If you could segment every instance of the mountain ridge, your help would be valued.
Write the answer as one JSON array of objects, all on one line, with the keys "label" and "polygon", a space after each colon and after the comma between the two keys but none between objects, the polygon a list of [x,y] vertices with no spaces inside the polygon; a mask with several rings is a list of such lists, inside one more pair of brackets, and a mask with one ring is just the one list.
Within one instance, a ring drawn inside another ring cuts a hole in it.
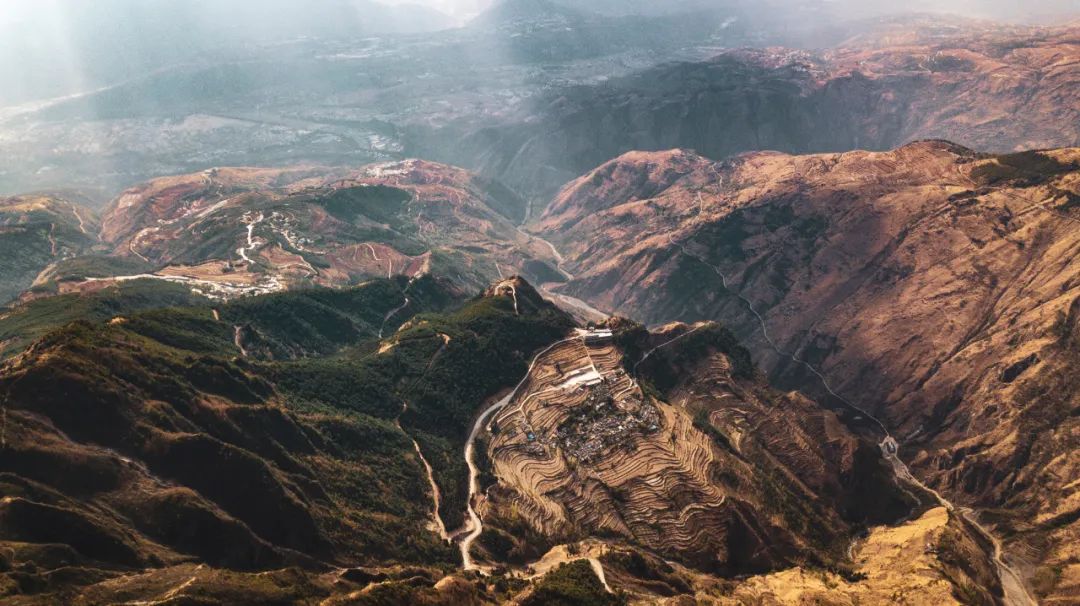
[{"label": "mountain ridge", "polygon": [[[1066,149],[998,155],[980,154],[944,141],[923,141],[891,151],[795,156],[766,152],[743,154],[719,163],[698,159],[696,172],[683,175],[658,192],[644,175],[661,173],[681,155],[672,153],[630,157],[605,175],[622,175],[623,184],[597,180],[593,172],[567,186],[533,228],[562,248],[574,279],[561,290],[595,305],[653,321],[721,319],[745,339],[779,385],[803,388],[842,409],[850,401],[879,417],[909,447],[900,452],[917,473],[961,502],[995,509],[994,522],[1009,540],[1013,558],[1035,560],[1046,571],[1069,559],[1067,545],[1076,527],[1045,522],[1068,511],[1066,478],[1072,466],[1067,439],[1057,431],[1075,407],[1069,368],[1077,281],[1070,264],[1080,176],[1080,149]],[[622,204],[593,212],[591,190],[610,191],[626,184],[643,184],[641,200],[625,195]],[[1067,575],[1055,591],[1066,594],[1075,581]],[[1034,398],[1039,389],[1053,396]]]}]

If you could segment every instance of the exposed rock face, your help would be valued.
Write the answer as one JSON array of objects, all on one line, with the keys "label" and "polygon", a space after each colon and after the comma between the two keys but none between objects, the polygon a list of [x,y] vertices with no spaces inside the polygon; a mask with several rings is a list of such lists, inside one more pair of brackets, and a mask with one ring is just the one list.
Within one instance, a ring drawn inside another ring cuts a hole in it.
[{"label": "exposed rock face", "polygon": [[936,16],[932,19],[886,21],[875,31],[818,54],[783,48],[727,51],[708,61],[668,64],[595,86],[582,86],[541,97],[501,125],[493,126],[490,119],[449,127],[440,146],[438,136],[418,135],[414,150],[429,157],[446,157],[497,179],[540,202],[548,200],[558,186],[609,159],[630,150],[694,149],[713,159],[756,149],[803,153],[863,149],[884,150],[923,138],[945,138],[979,150],[999,151],[1080,145],[1080,112],[1072,98],[1080,80],[1080,48],[1077,44],[1077,27],[1045,28],[1002,26],[956,19],[955,24]]},{"label": "exposed rock face", "polygon": [[1014,555],[1044,563],[1035,576],[1052,577],[1041,589],[1050,593],[1065,591],[1077,580],[1068,564],[1077,529],[1074,479],[1080,464],[1075,446],[1077,398],[1076,352],[1080,267],[1075,261],[1080,244],[1080,149],[984,156],[945,142],[921,142],[886,153],[859,152],[805,156],[755,152],[715,164],[681,151],[627,155],[567,185],[535,227],[560,247],[575,278],[565,291],[601,307],[651,321],[721,319],[743,336],[775,379],[823,394],[821,381],[795,358],[812,363],[841,397],[877,414],[906,445],[901,453],[922,477],[963,501],[1008,511],[995,520],[1011,541]]}]

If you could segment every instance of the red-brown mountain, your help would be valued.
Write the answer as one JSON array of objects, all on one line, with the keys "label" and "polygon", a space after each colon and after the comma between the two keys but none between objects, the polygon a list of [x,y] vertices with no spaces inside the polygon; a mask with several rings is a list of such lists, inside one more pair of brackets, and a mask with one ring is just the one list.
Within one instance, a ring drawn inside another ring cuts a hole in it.
[{"label": "red-brown mountain", "polygon": [[503,275],[522,274],[541,282],[557,277],[553,252],[546,244],[522,231],[503,213],[522,204],[508,189],[456,167],[416,160],[348,168],[297,167],[280,169],[220,168],[189,175],[160,178],[124,191],[102,216],[101,239],[112,258],[128,261],[121,267],[111,260],[108,267],[90,266],[84,261],[59,265],[46,277],[62,292],[94,290],[118,281],[147,277],[189,285],[203,294],[224,299],[306,286],[338,287],[395,275],[416,276],[433,273],[455,280],[460,286],[478,289]]},{"label": "red-brown mountain", "polygon": [[828,397],[828,390],[877,416],[901,443],[900,454],[922,478],[955,501],[987,510],[984,518],[1007,542],[1009,555],[1028,573],[1036,590],[1048,596],[1067,596],[1080,584],[1080,568],[1075,563],[1080,511],[1077,488],[1080,375],[1080,323],[1080,149],[985,155],[945,142],[929,141],[891,151],[796,156],[760,151],[717,163],[685,151],[627,153],[565,186],[533,228],[560,247],[575,278],[564,290],[601,308],[658,322],[717,318],[737,330],[776,380]]}]

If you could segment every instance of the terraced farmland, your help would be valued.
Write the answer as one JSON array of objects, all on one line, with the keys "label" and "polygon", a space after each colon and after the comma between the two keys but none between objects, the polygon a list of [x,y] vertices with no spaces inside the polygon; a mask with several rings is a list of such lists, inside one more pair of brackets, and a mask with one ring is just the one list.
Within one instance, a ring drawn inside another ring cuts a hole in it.
[{"label": "terraced farmland", "polygon": [[[618,538],[703,570],[763,571],[804,557],[823,562],[843,559],[842,548],[829,537],[843,536],[850,523],[820,504],[803,505],[805,495],[818,502],[846,492],[837,476],[852,472],[850,466],[876,455],[841,426],[835,416],[800,396],[779,396],[754,379],[738,378],[734,357],[717,345],[727,333],[714,325],[676,325],[661,333],[581,331],[580,337],[557,345],[538,359],[522,387],[488,424],[487,453],[495,481],[476,504],[486,527],[480,542],[494,560],[502,559],[499,547],[533,534],[558,542],[586,535]],[[680,364],[684,381],[659,391],[664,364]],[[645,350],[655,348],[644,365],[627,359],[627,349]],[[785,447],[782,436],[798,447]],[[886,472],[867,468],[870,476]]]}]

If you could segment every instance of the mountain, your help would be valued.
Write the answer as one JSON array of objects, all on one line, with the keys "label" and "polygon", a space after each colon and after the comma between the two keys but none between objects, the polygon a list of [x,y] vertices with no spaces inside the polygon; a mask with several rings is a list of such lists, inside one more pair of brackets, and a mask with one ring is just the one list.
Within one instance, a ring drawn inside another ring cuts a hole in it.
[{"label": "mountain", "polygon": [[184,285],[220,300],[305,286],[335,287],[352,285],[376,277],[435,275],[452,278],[460,287],[479,290],[498,276],[519,273],[544,282],[560,280],[553,253],[545,243],[520,231],[508,216],[521,209],[521,201],[504,187],[455,167],[415,160],[365,166],[358,169],[296,168],[274,169],[218,168],[194,174],[162,178],[130,188],[118,197],[101,216],[101,238],[107,257],[66,259],[41,276],[41,292],[91,292],[108,284],[145,277]]},{"label": "mountain", "polygon": [[412,157],[404,150],[405,128],[439,126],[464,118],[495,121],[531,97],[557,87],[628,73],[678,57],[705,57],[719,42],[734,45],[746,40],[737,26],[719,30],[726,17],[674,15],[609,19],[544,3],[509,3],[468,27],[438,28],[439,15],[411,3],[387,6],[373,0],[322,0],[302,5],[282,0],[258,4],[249,1],[109,0],[91,9],[78,2],[59,0],[32,12],[35,19],[0,27],[0,121],[5,135],[0,144],[0,193],[14,193],[62,187],[102,190],[107,198],[140,181],[221,166],[353,165]]},{"label": "mountain", "polygon": [[713,159],[751,150],[777,150],[792,153],[890,149],[916,139],[944,138],[976,149],[1001,152],[1080,145],[1080,115],[1070,96],[1080,78],[1075,27],[1047,28],[997,25],[959,19],[906,17],[879,21],[866,32],[826,50],[774,48],[722,50],[709,60],[668,63],[602,82],[560,88],[533,97],[513,113],[498,120],[460,120],[440,130],[413,128],[407,146],[411,153],[434,158],[445,157],[502,182],[542,206],[562,184],[624,152],[689,148]]},{"label": "mountain", "polygon": [[778,395],[757,377],[749,355],[726,330],[717,325],[671,326],[654,333],[623,319],[603,325],[614,334],[607,338],[601,329],[553,347],[536,360],[526,383],[505,406],[491,416],[485,466],[490,479],[498,479],[479,508],[486,523],[479,544],[495,561],[524,561],[541,556],[550,542],[567,542],[578,536],[602,536],[622,539],[698,569],[728,575],[774,569],[800,562],[840,565],[853,527],[901,518],[909,506],[894,491],[876,448],[848,433],[833,414],[797,394]]},{"label": "mountain", "polygon": [[[380,349],[375,331],[385,314],[399,307],[404,281],[381,281],[353,290],[274,295],[223,306],[200,305],[139,312],[102,322],[77,322],[57,329],[5,364],[0,381],[5,395],[0,526],[4,547],[4,598],[54,603],[79,595],[89,603],[113,603],[133,595],[156,596],[175,579],[192,577],[192,593],[215,603],[304,599],[366,585],[369,575],[407,579],[432,574],[453,560],[453,551],[425,527],[431,523],[430,486],[411,434],[421,441],[444,485],[447,507],[461,507],[453,488],[464,481],[443,473],[443,447],[459,453],[470,409],[454,421],[454,406],[482,401],[524,368],[523,356],[567,329],[565,317],[545,307],[519,319],[505,300],[478,299],[456,313],[401,329]],[[411,306],[401,309],[390,330],[422,311],[455,301],[435,280],[424,279],[407,285]],[[270,342],[301,356],[261,355]],[[341,569],[342,564],[383,566],[383,572]],[[467,368],[478,363],[487,367],[484,380]],[[477,356],[478,337],[483,339],[485,357]]]},{"label": "mountain", "polygon": [[88,252],[96,242],[97,225],[95,214],[83,206],[79,196],[75,195],[32,194],[0,199],[0,302],[8,302],[35,283],[41,273],[54,263]]},{"label": "mountain", "polygon": [[717,32],[724,19],[719,13],[703,12],[692,16],[680,13],[644,16],[638,15],[599,15],[589,8],[546,0],[500,0],[468,23],[467,31],[475,36],[468,43],[481,47],[488,58],[503,62],[530,65],[572,65],[577,62],[597,61],[601,58],[625,53],[636,54],[645,49],[654,54],[669,52],[681,48],[691,41],[707,41]]},{"label": "mountain", "polygon": [[495,2],[483,12],[472,20],[470,24],[473,27],[488,28],[493,27],[534,26],[539,24],[552,23],[564,26],[576,24],[590,17],[590,13],[549,0],[500,0]]},{"label": "mountain", "polygon": [[773,152],[747,153],[718,163],[687,151],[633,152],[609,162],[567,185],[533,227],[562,251],[573,280],[559,290],[600,308],[652,322],[720,320],[745,342],[775,383],[808,391],[834,406],[850,424],[873,413],[901,444],[900,453],[918,477],[959,503],[985,510],[984,521],[1005,541],[1010,559],[1027,569],[1038,593],[1048,597],[1070,595],[1079,580],[1068,565],[1079,529],[1072,482],[1078,462],[1071,438],[1077,420],[1076,338],[1080,277],[1075,263],[1080,205],[1080,149],[984,155],[944,141],[926,141],[889,151],[794,156]]},{"label": "mountain", "polygon": [[[960,518],[932,508],[894,530],[877,527],[849,550],[849,542],[861,529],[907,516],[919,488],[902,486],[875,446],[804,395],[773,391],[733,335],[718,324],[672,325],[652,333],[628,320],[613,318],[597,328],[579,328],[517,276],[499,282],[467,301],[443,280],[401,278],[340,290],[310,290],[259,296],[224,304],[201,298],[147,309],[141,301],[149,291],[177,288],[146,280],[141,295],[122,284],[111,300],[119,315],[102,314],[65,324],[37,312],[43,336],[0,368],[3,399],[0,592],[13,603],[107,603],[180,599],[208,603],[495,603],[593,599],[614,605],[636,596],[710,595],[734,573],[759,573],[730,587],[755,595],[785,573],[821,578],[863,597],[900,587],[914,595],[970,595],[989,603],[999,588],[976,533]],[[903,564],[922,576],[898,582],[881,572],[912,540],[942,548]],[[56,297],[23,304],[39,311]]]},{"label": "mountain", "polygon": [[[123,11],[72,9],[102,33],[76,38],[60,53],[39,28],[22,28],[6,56],[23,58],[14,71],[31,71],[27,79],[72,80],[64,90],[0,106],[0,191],[13,193],[61,187],[104,190],[109,197],[136,183],[165,175],[190,173],[216,166],[353,165],[417,157],[459,166],[501,182],[540,207],[566,182],[624,151],[692,148],[714,159],[749,150],[772,149],[793,153],[892,148],[914,139],[942,137],[982,150],[1001,151],[1077,145],[1076,117],[1068,93],[1076,84],[1076,26],[1005,26],[952,16],[880,17],[849,2],[700,3],[688,2],[596,6],[614,14],[599,15],[565,3],[511,1],[495,5],[470,26],[429,33],[371,35],[365,26],[384,12],[360,10],[342,0],[323,0],[314,7],[258,7],[267,15],[236,14],[235,3],[170,3],[168,11],[125,6],[136,25],[124,28],[93,25]],[[72,54],[70,73],[35,68],[38,51],[49,61]],[[20,88],[17,74],[4,78],[6,93]],[[122,75],[104,76],[111,60]]]}]

